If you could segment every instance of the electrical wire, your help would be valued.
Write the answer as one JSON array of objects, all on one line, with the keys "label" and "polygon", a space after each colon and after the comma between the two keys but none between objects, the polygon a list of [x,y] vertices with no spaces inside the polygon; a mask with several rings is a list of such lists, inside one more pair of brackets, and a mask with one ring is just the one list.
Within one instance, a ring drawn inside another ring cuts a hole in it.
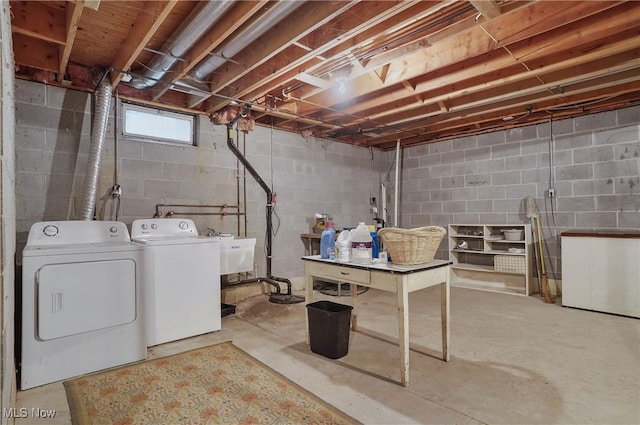
[{"label": "electrical wire", "polygon": [[272,204],[272,213],[276,220],[276,224],[273,228],[272,233],[275,238],[279,230],[281,224],[281,220],[276,210],[277,203],[274,199],[275,195],[274,184],[273,185],[274,179],[273,154],[273,132],[274,128],[273,119],[271,115],[270,143],[270,164],[271,184],[272,198],[270,201]]},{"label": "electrical wire", "polygon": [[559,234],[557,225],[556,214],[556,203],[557,193],[555,193],[555,184],[556,180],[555,167],[553,160],[553,156],[555,152],[555,142],[553,130],[553,122],[551,117],[549,120],[549,130],[550,128],[549,143],[550,164],[549,189],[553,189],[554,197],[549,196],[550,201],[551,213],[555,236],[557,239]]},{"label": "electrical wire", "polygon": [[[549,138],[548,142],[549,160],[549,184],[548,189],[553,191],[553,196],[548,196],[549,207],[547,209],[547,198],[545,195],[545,209],[548,217],[548,212],[550,210],[551,220],[547,220],[548,224],[549,237],[554,239],[556,244],[559,245],[560,241],[560,236],[558,230],[556,216],[556,201],[557,193],[555,193],[555,167],[553,159],[555,151],[555,140],[553,134],[553,121],[551,117],[549,120]],[[553,267],[553,263],[549,262],[550,269]],[[543,234],[545,229],[541,228]]]},{"label": "electrical wire", "polygon": [[118,221],[121,202],[121,187],[119,183],[119,173],[118,140],[118,122],[119,96],[116,89],[115,97],[114,118],[114,184],[112,192],[112,197],[115,198],[116,203],[115,208],[115,212],[114,216],[116,221]]},{"label": "electrical wire", "polygon": [[373,207],[373,204],[372,199],[373,201],[372,187],[371,187],[373,180],[373,169],[374,155],[373,148],[369,145],[368,150],[370,155],[369,162],[369,183],[370,181],[369,190],[369,202]]}]

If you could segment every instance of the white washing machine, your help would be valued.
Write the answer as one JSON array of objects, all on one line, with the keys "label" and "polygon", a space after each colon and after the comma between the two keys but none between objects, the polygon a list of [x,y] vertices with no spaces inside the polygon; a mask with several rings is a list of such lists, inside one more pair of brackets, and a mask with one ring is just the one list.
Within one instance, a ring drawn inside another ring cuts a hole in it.
[{"label": "white washing machine", "polygon": [[124,223],[107,221],[62,221],[36,223],[31,227],[23,255],[21,349],[20,388],[26,389],[100,370],[145,359],[147,354],[145,341],[142,285],[143,249],[130,241],[129,233]]},{"label": "white washing machine", "polygon": [[135,220],[132,225],[132,240],[145,247],[145,280],[146,336],[148,347],[214,331],[221,330],[220,275],[220,243],[212,238],[198,235],[196,227],[192,220],[179,218],[162,218]]}]

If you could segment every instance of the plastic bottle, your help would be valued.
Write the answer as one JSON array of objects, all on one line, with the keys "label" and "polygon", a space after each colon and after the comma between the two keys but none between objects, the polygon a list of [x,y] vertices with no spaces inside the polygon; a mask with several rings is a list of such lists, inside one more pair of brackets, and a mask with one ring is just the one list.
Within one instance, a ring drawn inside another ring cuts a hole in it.
[{"label": "plastic bottle", "polygon": [[378,237],[375,225],[369,225],[368,227],[370,234],[372,238],[372,257],[373,259],[377,259],[379,255],[379,246]]},{"label": "plastic bottle", "polygon": [[[330,259],[329,247],[335,251],[335,230],[332,221],[327,220],[325,223],[325,228],[321,235],[320,247],[320,251],[321,259]],[[335,258],[335,252],[334,254],[334,260]]]},{"label": "plastic bottle", "polygon": [[364,264],[371,264],[372,258],[372,238],[368,228],[364,222],[360,222],[351,235],[351,261],[355,263]]},{"label": "plastic bottle", "polygon": [[335,243],[337,253],[336,254],[336,261],[341,262],[349,262],[351,257],[350,253],[351,249],[350,242],[350,234],[349,230],[342,230],[338,236]]}]

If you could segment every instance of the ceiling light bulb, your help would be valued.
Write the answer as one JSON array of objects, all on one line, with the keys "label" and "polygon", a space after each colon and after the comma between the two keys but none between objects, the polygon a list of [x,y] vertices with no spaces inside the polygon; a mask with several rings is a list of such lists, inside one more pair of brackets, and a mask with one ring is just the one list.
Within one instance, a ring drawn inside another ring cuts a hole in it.
[{"label": "ceiling light bulb", "polygon": [[346,85],[344,81],[340,81],[338,84],[337,89],[338,93],[343,94],[347,93],[346,92]]}]

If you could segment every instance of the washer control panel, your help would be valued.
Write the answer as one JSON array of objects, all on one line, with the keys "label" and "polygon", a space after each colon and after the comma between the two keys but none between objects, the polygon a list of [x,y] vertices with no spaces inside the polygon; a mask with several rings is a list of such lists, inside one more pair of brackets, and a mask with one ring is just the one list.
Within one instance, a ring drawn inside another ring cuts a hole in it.
[{"label": "washer control panel", "polygon": [[192,237],[198,235],[197,229],[194,223],[191,219],[181,218],[159,218],[155,219],[143,219],[135,220],[132,225],[131,234],[132,239],[140,239],[176,237]]}]

